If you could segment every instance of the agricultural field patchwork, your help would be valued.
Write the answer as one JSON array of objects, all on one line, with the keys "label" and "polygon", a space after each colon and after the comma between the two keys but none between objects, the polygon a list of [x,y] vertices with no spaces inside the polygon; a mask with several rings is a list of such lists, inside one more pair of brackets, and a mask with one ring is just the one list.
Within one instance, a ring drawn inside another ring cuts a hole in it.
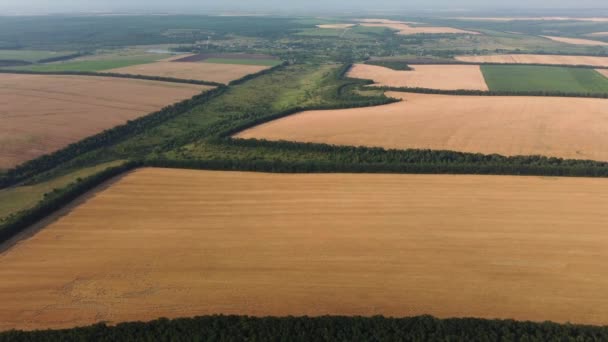
[{"label": "agricultural field patchwork", "polygon": [[608,99],[596,99],[544,97],[507,97],[433,95],[389,92],[388,96],[403,99],[397,103],[375,107],[333,110],[307,111],[266,123],[238,133],[235,137],[246,138],[322,143],[337,145],[384,147],[394,149],[425,149],[444,150],[513,156],[518,155],[539,155],[564,158],[608,161]]},{"label": "agricultural field patchwork", "polygon": [[478,63],[490,63],[513,64],[537,64],[560,65],[570,65],[575,66],[579,65],[601,67],[608,67],[608,57],[590,56],[578,56],[556,55],[544,55],[522,54],[512,54],[508,55],[490,55],[468,56],[456,56],[455,59],[465,62]]},{"label": "agricultural field patchwork", "polygon": [[46,227],[0,255],[0,277],[11,281],[0,282],[0,329],[70,327],[104,321],[110,323],[221,313],[259,316],[318,315],[409,316],[429,313],[439,317],[477,317],[598,324],[607,324],[608,301],[602,300],[607,284],[606,215],[608,183],[605,179],[489,176],[413,175],[275,174],[158,169],[140,169],[83,198],[47,222]]},{"label": "agricultural field patchwork", "polygon": [[357,64],[352,67],[348,74],[349,77],[363,79],[369,79],[374,81],[374,86],[398,87],[427,88],[446,90],[457,90],[461,89],[472,90],[489,90],[479,66],[471,65],[411,65],[412,70],[403,71],[395,70],[380,66],[365,64]]},{"label": "agricultural field patchwork", "polygon": [[519,66],[483,65],[481,68],[487,84],[490,90],[497,91],[547,91],[573,93],[591,93],[604,94],[608,93],[608,78],[592,69],[545,66],[531,66],[523,65]]},{"label": "agricultural field patchwork", "polygon": [[187,99],[211,88],[205,86],[140,80],[81,76],[63,76],[0,74],[0,96],[7,101],[0,104],[0,117],[3,123],[0,127],[0,168],[9,168],[31,159],[57,150],[81,139],[158,110],[170,104]]}]

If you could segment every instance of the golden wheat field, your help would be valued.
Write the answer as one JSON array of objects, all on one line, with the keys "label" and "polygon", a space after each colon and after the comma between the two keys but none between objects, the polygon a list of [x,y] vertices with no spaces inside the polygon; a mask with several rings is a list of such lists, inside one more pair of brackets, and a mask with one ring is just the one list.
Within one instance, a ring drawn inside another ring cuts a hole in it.
[{"label": "golden wheat field", "polygon": [[489,90],[479,66],[473,65],[414,65],[410,67],[414,70],[405,71],[393,70],[389,68],[374,65],[362,64],[355,64],[348,73],[349,77],[374,80],[374,86],[403,87],[415,87],[448,90],[457,90],[461,89],[472,90]]},{"label": "golden wheat field", "polygon": [[469,56],[456,56],[455,59],[466,62],[479,63],[503,63],[532,64],[568,65],[583,65],[601,67],[608,67],[608,57],[588,56],[547,55],[519,54],[508,54],[506,55],[491,55]]},{"label": "golden wheat field", "polygon": [[76,207],[58,216],[39,232],[0,254],[0,330],[23,328],[71,327],[100,321],[115,322],[223,313],[245,315],[370,315],[403,316],[431,314],[441,317],[474,317],[603,324],[608,323],[608,301],[604,296],[608,281],[608,232],[608,181],[604,179],[483,176],[415,175],[275,174],[157,169],[141,169],[127,175],[105,190],[92,194]]},{"label": "golden wheat field", "polygon": [[152,63],[135,65],[116,69],[106,70],[106,72],[140,75],[170,77],[184,79],[189,79],[206,81],[222,83],[226,84],[233,80],[241,78],[247,75],[259,72],[268,68],[267,66],[231,64],[209,63],[179,62],[171,61],[162,61]]},{"label": "golden wheat field", "polygon": [[408,148],[446,150],[489,154],[516,155],[541,155],[577,159],[608,160],[608,99],[598,99],[541,97],[500,97],[433,95],[390,92],[389,96],[402,99],[402,102],[382,106],[350,109],[310,111],[300,113],[269,122],[238,133],[235,137],[322,143],[338,145],[369,146],[400,149]]},{"label": "golden wheat field", "polygon": [[175,102],[184,100],[211,88],[206,86],[117,78],[80,76],[22,75],[12,74],[0,74],[0,169],[13,167],[23,162],[60,149],[71,143],[141,116],[149,114]]}]

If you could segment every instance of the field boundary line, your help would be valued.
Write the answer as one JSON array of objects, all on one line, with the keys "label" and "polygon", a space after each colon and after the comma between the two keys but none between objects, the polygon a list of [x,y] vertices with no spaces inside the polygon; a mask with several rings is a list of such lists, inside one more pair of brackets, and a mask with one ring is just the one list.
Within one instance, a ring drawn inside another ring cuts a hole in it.
[{"label": "field boundary line", "polygon": [[153,76],[130,74],[99,72],[62,71],[38,71],[20,70],[0,69],[0,74],[13,74],[36,75],[61,76],[81,76],[104,77],[116,78],[133,79],[155,81],[171,83],[175,83],[190,84],[211,86],[216,87],[223,86],[223,83],[209,81],[182,79],[169,77]]}]

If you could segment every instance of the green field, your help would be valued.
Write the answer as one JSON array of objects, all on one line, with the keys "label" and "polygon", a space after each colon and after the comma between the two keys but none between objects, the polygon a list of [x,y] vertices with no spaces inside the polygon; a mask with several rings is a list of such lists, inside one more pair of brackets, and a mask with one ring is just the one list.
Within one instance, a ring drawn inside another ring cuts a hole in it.
[{"label": "green field", "polygon": [[544,66],[537,66],[523,65],[519,66],[501,65],[483,65],[481,68],[490,91],[546,91],[576,93],[608,93],[608,79],[593,69]]},{"label": "green field", "polygon": [[55,57],[63,56],[71,54],[75,52],[63,51],[54,51],[32,50],[0,50],[0,60],[20,60],[30,62],[35,62],[44,59]]},{"label": "green field", "polygon": [[273,59],[243,59],[221,58],[210,58],[203,61],[209,63],[228,64],[247,65],[270,66],[275,66],[283,63],[279,60]]}]

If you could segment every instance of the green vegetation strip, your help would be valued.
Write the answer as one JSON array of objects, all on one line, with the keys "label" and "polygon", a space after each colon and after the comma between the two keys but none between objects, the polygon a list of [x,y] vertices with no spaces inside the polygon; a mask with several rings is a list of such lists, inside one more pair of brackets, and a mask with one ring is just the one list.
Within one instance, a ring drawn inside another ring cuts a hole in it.
[{"label": "green vegetation strip", "polygon": [[205,316],[201,317],[174,319],[161,319],[149,322],[122,323],[115,326],[109,326],[102,324],[65,330],[15,331],[0,333],[0,341],[14,342],[27,341],[207,341],[378,341],[564,341],[608,341],[608,327],[550,323],[518,322],[511,320],[489,320],[469,318],[455,319],[439,319],[429,316],[407,318],[363,317],[341,317],[337,316],[315,317],[286,317],[282,318],[270,317],[259,318],[242,316]]},{"label": "green vegetation strip", "polygon": [[506,66],[502,65],[483,65],[481,69],[490,91],[507,92],[552,92],[567,93],[590,94],[604,94],[608,93],[608,79],[593,69],[581,68],[569,68],[550,66],[510,65]]}]

